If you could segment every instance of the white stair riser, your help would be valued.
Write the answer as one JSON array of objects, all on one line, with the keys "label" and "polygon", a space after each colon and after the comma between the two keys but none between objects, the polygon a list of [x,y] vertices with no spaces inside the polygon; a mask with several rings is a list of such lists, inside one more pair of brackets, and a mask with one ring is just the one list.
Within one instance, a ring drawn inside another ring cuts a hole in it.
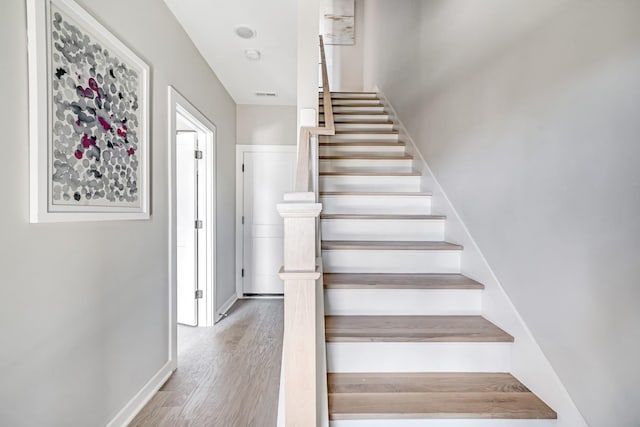
[{"label": "white stair riser", "polygon": [[478,289],[452,290],[442,289],[325,289],[325,311],[327,315],[474,315],[481,315],[482,291]]},{"label": "white stair riser", "polygon": [[370,134],[366,133],[350,133],[346,134],[338,134],[330,136],[320,136],[320,142],[363,142],[368,141],[395,142],[399,140],[399,135],[396,133],[382,134],[384,133],[374,133]]},{"label": "white stair riser", "polygon": [[[367,106],[369,107],[361,106],[333,106],[333,113],[343,113],[356,114],[364,112],[384,112],[384,105],[378,106]],[[324,113],[324,108],[320,105],[320,113]]]},{"label": "white stair riser", "polygon": [[402,220],[396,219],[390,220],[348,219],[323,219],[321,222],[322,234],[322,238],[326,240],[360,240],[383,241],[439,241],[444,240],[445,224],[445,220]]},{"label": "white stair riser", "polygon": [[390,418],[390,419],[360,420],[338,420],[330,421],[329,426],[332,427],[435,427],[555,427],[557,424],[556,420],[532,419],[398,419]]},{"label": "white stair riser", "polygon": [[320,200],[323,205],[323,212],[329,214],[431,214],[431,196],[368,196],[346,195],[344,196],[320,196]]},{"label": "white stair riser", "polygon": [[[378,100],[379,98],[377,93],[355,92],[334,92],[330,94],[332,99],[354,98],[369,99],[373,99]],[[318,98],[322,99],[322,93]]]},{"label": "white stair riser", "polygon": [[335,123],[335,128],[337,131],[348,130],[374,131],[389,131],[394,129],[394,125],[391,123],[380,123],[376,124],[370,123]]},{"label": "white stair riser", "polygon": [[390,171],[388,172],[412,171],[413,159],[408,159],[325,159],[320,159],[319,164],[320,168],[320,172],[338,171],[343,170],[355,169],[375,171]]},{"label": "white stair riser", "polygon": [[329,273],[424,273],[460,273],[460,266],[461,250],[446,250],[442,251],[434,250],[322,250],[324,272]]},{"label": "white stair riser", "polygon": [[[334,114],[334,123],[338,123],[352,121],[362,120],[369,121],[386,121],[390,120],[390,116],[387,114]],[[324,121],[324,115],[325,114],[321,113],[319,119]]]},{"label": "white stair riser", "polygon": [[373,143],[369,145],[342,145],[320,146],[320,156],[341,155],[346,155],[363,154],[376,155],[380,154],[399,155],[405,154],[405,146],[400,144],[388,145],[382,145]]},{"label": "white stair riser", "polygon": [[328,372],[509,372],[511,367],[511,344],[499,342],[482,343],[454,342],[449,343],[397,342],[327,342],[327,366]]},{"label": "white stair riser", "polygon": [[347,175],[325,176],[321,175],[319,181],[320,191],[375,191],[390,192],[394,191],[405,192],[416,192],[420,191],[420,176],[367,176],[359,175],[351,176]]},{"label": "white stair riser", "polygon": [[[380,99],[369,99],[365,98],[361,99],[351,99],[341,98],[339,99],[335,98],[332,103],[333,106],[340,105],[349,105],[347,106],[355,105],[359,105],[366,104],[364,105],[373,104],[378,104],[382,105]],[[319,105],[323,106],[323,100],[321,97],[319,100]]]}]

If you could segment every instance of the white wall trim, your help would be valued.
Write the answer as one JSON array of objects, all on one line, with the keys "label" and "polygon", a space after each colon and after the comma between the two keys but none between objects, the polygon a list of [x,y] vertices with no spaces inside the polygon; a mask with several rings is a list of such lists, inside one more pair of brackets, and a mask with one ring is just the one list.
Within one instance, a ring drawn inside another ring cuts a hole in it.
[{"label": "white wall trim", "polygon": [[243,211],[243,199],[244,177],[242,169],[244,154],[248,152],[292,152],[296,153],[297,145],[250,145],[238,144],[236,148],[236,216],[235,220],[236,228],[236,297],[240,299],[245,298],[243,291],[241,271],[243,267],[243,261],[244,245],[242,219]]},{"label": "white wall trim", "polygon": [[401,139],[407,142],[407,150],[414,158],[414,168],[422,172],[422,188],[433,192],[433,206],[439,213],[447,215],[446,239],[464,246],[461,272],[466,275],[484,284],[482,311],[483,316],[515,337],[512,352],[512,373],[522,381],[535,393],[558,413],[558,427],[587,427],[586,422],[521,316],[506,292],[468,229],[437,179],[392,105],[376,85],[374,89],[378,94],[383,104],[399,128]]},{"label": "white wall trim", "polygon": [[216,323],[222,319],[238,299],[236,294],[233,294],[225,303],[221,305],[220,309],[215,314],[215,323]]},{"label": "white wall trim", "polygon": [[118,413],[105,427],[126,427],[150,400],[168,379],[172,374],[175,369],[175,365],[172,361],[168,361],[142,388]]}]

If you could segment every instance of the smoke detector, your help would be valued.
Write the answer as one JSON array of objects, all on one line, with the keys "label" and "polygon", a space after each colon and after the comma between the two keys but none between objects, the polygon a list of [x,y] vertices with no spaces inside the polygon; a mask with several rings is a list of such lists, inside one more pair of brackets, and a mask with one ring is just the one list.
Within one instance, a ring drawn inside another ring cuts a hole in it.
[{"label": "smoke detector", "polygon": [[245,25],[240,25],[235,28],[234,31],[238,36],[244,39],[250,39],[254,37],[255,37],[256,33],[253,29]]},{"label": "smoke detector", "polygon": [[255,49],[246,49],[244,52],[246,57],[251,60],[259,60],[261,56],[261,52]]}]

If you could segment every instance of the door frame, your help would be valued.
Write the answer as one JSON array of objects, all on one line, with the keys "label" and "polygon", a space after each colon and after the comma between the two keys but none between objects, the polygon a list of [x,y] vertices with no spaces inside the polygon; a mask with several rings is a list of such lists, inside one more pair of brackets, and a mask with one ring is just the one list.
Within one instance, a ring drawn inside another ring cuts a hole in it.
[{"label": "door frame", "polygon": [[242,272],[244,255],[244,244],[242,219],[243,213],[244,185],[244,177],[243,168],[244,154],[250,152],[290,153],[296,153],[297,149],[296,145],[239,145],[236,145],[236,249],[236,294],[239,299],[250,298],[283,298],[280,296],[261,296],[245,297],[243,291],[243,283]]},{"label": "door frame", "polygon": [[199,132],[204,133],[204,160],[206,164],[205,188],[206,200],[204,224],[202,231],[205,240],[206,253],[198,256],[206,260],[204,264],[206,281],[203,289],[206,310],[199,310],[198,317],[198,326],[210,326],[220,319],[215,317],[215,307],[216,241],[217,235],[216,224],[216,199],[217,193],[215,168],[217,157],[216,146],[217,126],[204,115],[172,86],[168,85],[168,92],[168,188],[169,258],[168,263],[169,285],[169,320],[170,334],[169,338],[170,354],[173,361],[177,361],[177,255],[175,246],[177,241],[176,212],[176,117],[178,113],[185,117],[197,127]]}]

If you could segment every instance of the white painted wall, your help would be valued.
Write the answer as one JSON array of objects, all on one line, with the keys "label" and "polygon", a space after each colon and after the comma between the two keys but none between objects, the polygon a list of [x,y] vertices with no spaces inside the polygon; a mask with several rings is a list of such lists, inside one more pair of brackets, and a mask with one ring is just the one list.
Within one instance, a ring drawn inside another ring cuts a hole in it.
[{"label": "white painted wall", "polygon": [[[510,323],[503,309],[508,296],[590,426],[635,426],[640,418],[637,362],[640,358],[640,287],[636,286],[640,271],[640,171],[638,167],[640,124],[640,2],[617,0],[583,2],[576,0],[541,0],[534,2],[440,0],[395,2],[368,0],[365,11],[366,28],[364,82],[366,90],[376,85],[385,93],[412,136],[506,293],[501,297],[499,287],[490,285],[485,296],[485,313],[500,323]],[[535,383],[536,372],[518,362],[529,359],[537,349],[514,349],[514,370]],[[484,281],[497,286],[476,252],[462,261],[466,273],[485,271]],[[516,339],[526,338],[526,329],[515,330]]]},{"label": "white painted wall", "polygon": [[80,0],[82,5],[151,65],[151,219],[147,221],[127,221],[94,223],[28,224],[28,152],[26,8],[24,0],[6,0],[0,7],[0,54],[2,58],[0,121],[4,162],[0,170],[0,180],[5,183],[0,222],[0,425],[13,427],[58,426],[105,426],[168,360],[168,276],[167,85],[172,84],[217,125],[217,173],[218,301],[223,304],[234,292],[234,256],[235,104],[162,2],[114,0],[108,6],[97,0]]},{"label": "white painted wall", "polygon": [[[364,20],[365,0],[355,0],[355,45],[325,45],[325,50],[329,80],[329,85],[332,91],[362,91],[363,87],[363,63],[364,33]],[[322,16],[320,16],[321,21],[320,25],[322,34]]]},{"label": "white painted wall", "polygon": [[237,144],[244,145],[295,145],[297,140],[296,117],[296,106],[272,106],[250,105],[237,105]]}]

